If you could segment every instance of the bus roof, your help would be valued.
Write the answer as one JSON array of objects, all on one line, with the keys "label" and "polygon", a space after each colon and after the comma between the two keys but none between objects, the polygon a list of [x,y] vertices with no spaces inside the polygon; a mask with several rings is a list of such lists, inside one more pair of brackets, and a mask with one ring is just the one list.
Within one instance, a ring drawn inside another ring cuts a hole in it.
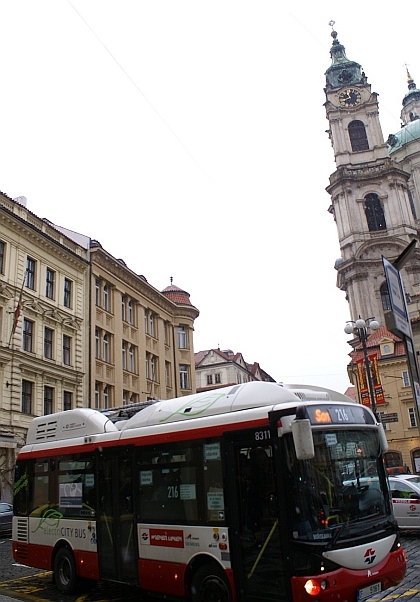
[{"label": "bus roof", "polygon": [[[287,385],[257,381],[232,386],[172,399],[137,405],[137,411],[127,420],[118,421],[111,409],[106,412],[88,408],[80,408],[34,418],[29,427],[26,444],[43,443],[114,432],[123,431],[154,425],[160,425],[229,413],[254,408],[288,403],[292,407],[305,400],[342,401],[354,403],[351,399],[337,392],[319,387],[311,387],[304,385]],[[113,412],[118,414],[120,410]]]}]

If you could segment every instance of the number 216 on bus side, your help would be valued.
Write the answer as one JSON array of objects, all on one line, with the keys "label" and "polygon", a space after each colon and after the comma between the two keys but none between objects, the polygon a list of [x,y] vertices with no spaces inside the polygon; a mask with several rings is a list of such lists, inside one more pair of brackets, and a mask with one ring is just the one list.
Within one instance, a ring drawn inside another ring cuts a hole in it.
[{"label": "number 216 on bus side", "polygon": [[189,599],[193,602],[244,602],[277,600],[292,602],[361,601],[403,581],[407,562],[399,540],[382,455],[387,446],[383,429],[369,409],[330,389],[253,382],[184,397],[100,412],[94,409],[82,408],[35,418],[29,428],[27,442],[18,455],[15,479],[13,550],[15,560],[30,566],[53,571],[55,584],[62,593],[71,593],[87,579],[112,581],[137,586],[146,592]]}]

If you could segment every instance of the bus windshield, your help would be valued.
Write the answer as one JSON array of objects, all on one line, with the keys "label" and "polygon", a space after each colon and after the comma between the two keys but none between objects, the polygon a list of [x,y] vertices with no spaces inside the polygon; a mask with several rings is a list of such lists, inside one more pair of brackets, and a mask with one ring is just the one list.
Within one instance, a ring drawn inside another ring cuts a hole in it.
[{"label": "bus windshield", "polygon": [[294,452],[291,438],[286,441],[289,473],[293,523],[292,530],[294,539],[315,541],[336,539],[355,535],[375,525],[382,519],[389,520],[390,508],[386,478],[379,454],[380,445],[376,434],[371,430],[338,430],[313,431],[315,457],[310,460],[297,460]]}]

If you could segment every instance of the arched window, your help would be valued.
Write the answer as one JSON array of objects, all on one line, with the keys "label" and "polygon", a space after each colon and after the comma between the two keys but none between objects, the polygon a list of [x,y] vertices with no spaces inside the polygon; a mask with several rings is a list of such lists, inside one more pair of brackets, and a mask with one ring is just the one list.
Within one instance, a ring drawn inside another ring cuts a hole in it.
[{"label": "arched window", "polygon": [[380,288],[380,292],[383,310],[386,311],[391,309],[391,305],[389,292],[387,283],[386,282],[382,284]]},{"label": "arched window", "polygon": [[384,455],[385,463],[387,468],[392,468],[399,467],[403,466],[403,462],[402,453],[397,451],[387,451]]},{"label": "arched window", "polygon": [[384,211],[380,200],[377,194],[371,193],[365,196],[365,200],[364,207],[369,230],[370,231],[386,230],[387,227],[386,224]]},{"label": "arched window", "polygon": [[411,211],[414,218],[415,219],[417,219],[417,215],[414,203],[414,201],[412,193],[410,189],[408,189],[408,193]]},{"label": "arched window", "polygon": [[352,150],[355,151],[361,151],[369,149],[369,145],[366,132],[364,123],[359,120],[355,120],[350,122],[348,128]]}]

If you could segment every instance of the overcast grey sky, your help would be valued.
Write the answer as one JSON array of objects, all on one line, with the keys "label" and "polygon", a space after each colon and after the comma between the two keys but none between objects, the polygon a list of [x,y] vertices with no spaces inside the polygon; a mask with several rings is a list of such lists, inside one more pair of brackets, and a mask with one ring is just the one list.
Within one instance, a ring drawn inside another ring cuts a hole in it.
[{"label": "overcast grey sky", "polygon": [[418,48],[419,3],[413,3],[404,11],[382,2],[237,1],[161,0],[0,0],[0,44],[1,104],[0,189],[13,198],[26,195],[29,209],[39,216],[100,241],[105,248],[161,291],[171,281],[188,291],[200,312],[195,331],[195,351],[219,346],[242,352],[247,362],[256,361],[277,380],[330,386],[344,392],[348,384],[346,366],[350,349],[343,329],[349,314],[344,294],[336,289],[334,263],[340,253],[334,220],[327,210],[331,200],[325,190],[334,165],[323,105],[326,68],[330,65],[331,29],[328,24],[332,19],[349,58],[361,64],[379,98],[384,137],[399,130],[401,101],[407,90],[405,62],[420,87],[420,63]]}]

